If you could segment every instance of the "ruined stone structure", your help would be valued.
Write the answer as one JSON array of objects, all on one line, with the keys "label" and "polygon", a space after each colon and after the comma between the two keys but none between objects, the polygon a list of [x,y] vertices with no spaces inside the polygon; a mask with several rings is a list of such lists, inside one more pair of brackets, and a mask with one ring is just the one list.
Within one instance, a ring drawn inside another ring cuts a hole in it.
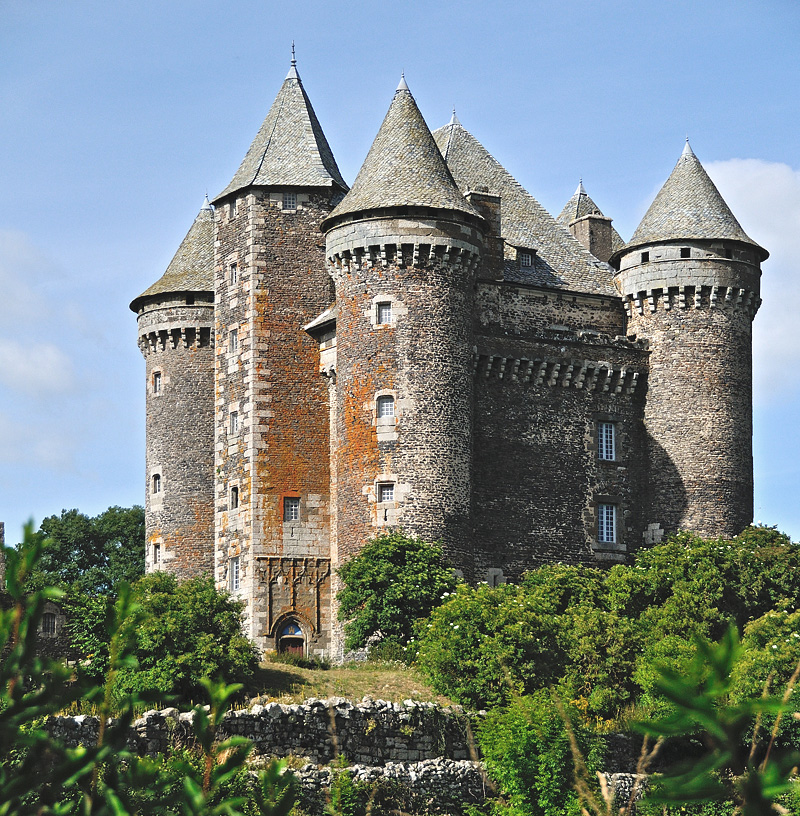
[{"label": "ruined stone structure", "polygon": [[752,518],[751,322],[759,304],[760,263],[768,254],[744,233],[689,146],[627,245],[581,186],[556,219],[547,213],[454,117],[432,134],[403,79],[352,189],[347,189],[293,62],[289,74],[234,179],[198,216],[164,276],[133,301],[147,376],[147,567],[188,575],[207,572],[246,603],[248,633],[260,647],[329,654],[336,647],[333,601],[336,567],[382,529],[393,526],[443,544],[447,555],[469,581],[503,582],[543,562],[610,564],[682,527],[707,535],[736,535]]}]

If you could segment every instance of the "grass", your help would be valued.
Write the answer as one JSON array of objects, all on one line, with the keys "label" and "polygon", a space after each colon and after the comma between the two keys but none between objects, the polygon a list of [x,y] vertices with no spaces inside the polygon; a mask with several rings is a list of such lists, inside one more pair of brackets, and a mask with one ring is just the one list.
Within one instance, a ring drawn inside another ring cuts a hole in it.
[{"label": "grass", "polygon": [[443,705],[453,704],[449,698],[437,694],[415,669],[391,663],[355,663],[323,669],[316,668],[310,669],[269,661],[262,664],[256,684],[262,689],[258,702],[277,701],[288,704],[302,702],[310,697],[322,698],[342,697],[359,702],[364,696],[396,702],[408,699],[433,702]]}]

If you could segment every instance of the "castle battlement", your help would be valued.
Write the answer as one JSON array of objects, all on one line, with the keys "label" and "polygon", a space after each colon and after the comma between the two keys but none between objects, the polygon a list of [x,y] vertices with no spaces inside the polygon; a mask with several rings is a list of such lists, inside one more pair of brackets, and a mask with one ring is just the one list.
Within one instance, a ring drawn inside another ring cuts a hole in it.
[{"label": "castle battlement", "polygon": [[698,285],[668,286],[665,281],[661,286],[627,294],[622,299],[629,318],[633,315],[634,310],[642,316],[647,308],[651,314],[659,309],[669,311],[674,308],[683,310],[696,309],[720,309],[727,308],[741,310],[752,320],[760,307],[762,301],[756,292],[737,287],[714,285]]}]

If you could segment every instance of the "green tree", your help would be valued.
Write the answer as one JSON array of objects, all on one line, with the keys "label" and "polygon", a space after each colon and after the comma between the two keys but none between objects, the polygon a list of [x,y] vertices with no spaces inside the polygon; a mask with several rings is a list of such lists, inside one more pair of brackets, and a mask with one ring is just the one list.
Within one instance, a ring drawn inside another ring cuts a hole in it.
[{"label": "green tree", "polygon": [[391,639],[406,645],[411,639],[416,621],[427,617],[446,595],[455,589],[456,581],[452,568],[446,561],[438,544],[431,544],[397,531],[391,531],[378,536],[338,569],[344,587],[337,595],[340,619],[345,621],[346,647],[352,649],[364,646],[370,637],[379,632],[384,639]]},{"label": "green tree", "polygon": [[199,700],[204,694],[201,678],[208,677],[219,679],[227,683],[250,684],[258,665],[258,651],[242,632],[241,612],[243,605],[228,595],[217,591],[211,578],[194,578],[179,582],[175,576],[165,573],[151,573],[134,585],[133,596],[143,613],[143,619],[135,625],[132,651],[137,660],[137,667],[120,669],[117,679],[118,692],[125,694],[140,690],[154,689],[163,694],[174,694],[184,701]]},{"label": "green tree", "polygon": [[60,516],[49,516],[43,520],[36,535],[42,545],[36,580],[39,585],[54,585],[88,594],[113,594],[117,585],[124,580],[130,584],[144,574],[144,558],[145,536],[144,512],[142,507],[122,508],[114,506],[95,517],[90,517],[75,509],[62,511]]}]

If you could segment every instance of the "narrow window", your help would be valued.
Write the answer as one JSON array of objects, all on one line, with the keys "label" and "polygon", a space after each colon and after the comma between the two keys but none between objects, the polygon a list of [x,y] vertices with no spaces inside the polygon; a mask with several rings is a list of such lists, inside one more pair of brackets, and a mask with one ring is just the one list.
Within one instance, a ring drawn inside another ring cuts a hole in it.
[{"label": "narrow window", "polygon": [[229,588],[231,592],[237,592],[240,588],[240,565],[239,556],[229,558]]},{"label": "narrow window", "polygon": [[296,193],[290,192],[284,192],[283,197],[282,210],[296,210],[297,206],[297,202]]},{"label": "narrow window", "polygon": [[232,353],[236,353],[238,350],[238,329],[232,329],[229,334],[229,351]]},{"label": "narrow window", "polygon": [[382,483],[378,485],[378,501],[382,503],[387,502],[394,502],[394,490],[395,486],[394,483]]},{"label": "narrow window", "polygon": [[283,521],[299,521],[300,503],[300,497],[285,497],[283,504]]},{"label": "narrow window", "polygon": [[48,635],[55,635],[56,631],[56,614],[49,612],[43,614],[42,619],[42,633]]},{"label": "narrow window", "polygon": [[520,252],[520,267],[532,267],[532,258],[531,253],[525,252]]},{"label": "narrow window", "polygon": [[230,434],[232,435],[238,433],[239,425],[239,417],[238,412],[235,411],[230,413],[229,420]]},{"label": "narrow window", "polygon": [[641,263],[648,263],[650,260],[650,255],[649,251],[645,252],[641,252]]},{"label": "narrow window", "polygon": [[381,396],[377,398],[377,406],[376,406],[378,418],[387,417],[395,417],[395,401],[393,396]]},{"label": "narrow window", "polygon": [[598,504],[598,541],[601,543],[616,543],[616,506],[612,504]]},{"label": "narrow window", "polygon": [[238,267],[237,263],[232,263],[229,267],[229,273],[228,277],[230,285],[235,285],[238,280]]},{"label": "narrow window", "polygon": [[230,218],[235,218],[238,214],[238,199],[233,199],[230,203]]},{"label": "narrow window", "polygon": [[161,482],[161,474],[154,474],[152,477],[152,494],[160,494],[162,485]]},{"label": "narrow window", "polygon": [[162,387],[162,376],[161,372],[155,371],[152,376],[152,394],[160,394]]},{"label": "narrow window", "polygon": [[384,324],[390,324],[392,321],[392,303],[389,301],[377,303],[377,324],[383,325]]},{"label": "narrow window", "polygon": [[238,486],[233,486],[230,491],[230,509],[233,510],[239,508],[239,490]]},{"label": "narrow window", "polygon": [[161,547],[160,543],[154,543],[152,552],[153,556],[152,560],[154,565],[160,564],[161,560]]},{"label": "narrow window", "polygon": [[691,257],[691,252],[689,247],[682,247],[680,250],[680,256],[682,259],[686,259]]},{"label": "narrow window", "polygon": [[615,461],[615,423],[607,421],[600,421],[597,426],[598,446],[598,457],[600,460],[611,461]]}]

